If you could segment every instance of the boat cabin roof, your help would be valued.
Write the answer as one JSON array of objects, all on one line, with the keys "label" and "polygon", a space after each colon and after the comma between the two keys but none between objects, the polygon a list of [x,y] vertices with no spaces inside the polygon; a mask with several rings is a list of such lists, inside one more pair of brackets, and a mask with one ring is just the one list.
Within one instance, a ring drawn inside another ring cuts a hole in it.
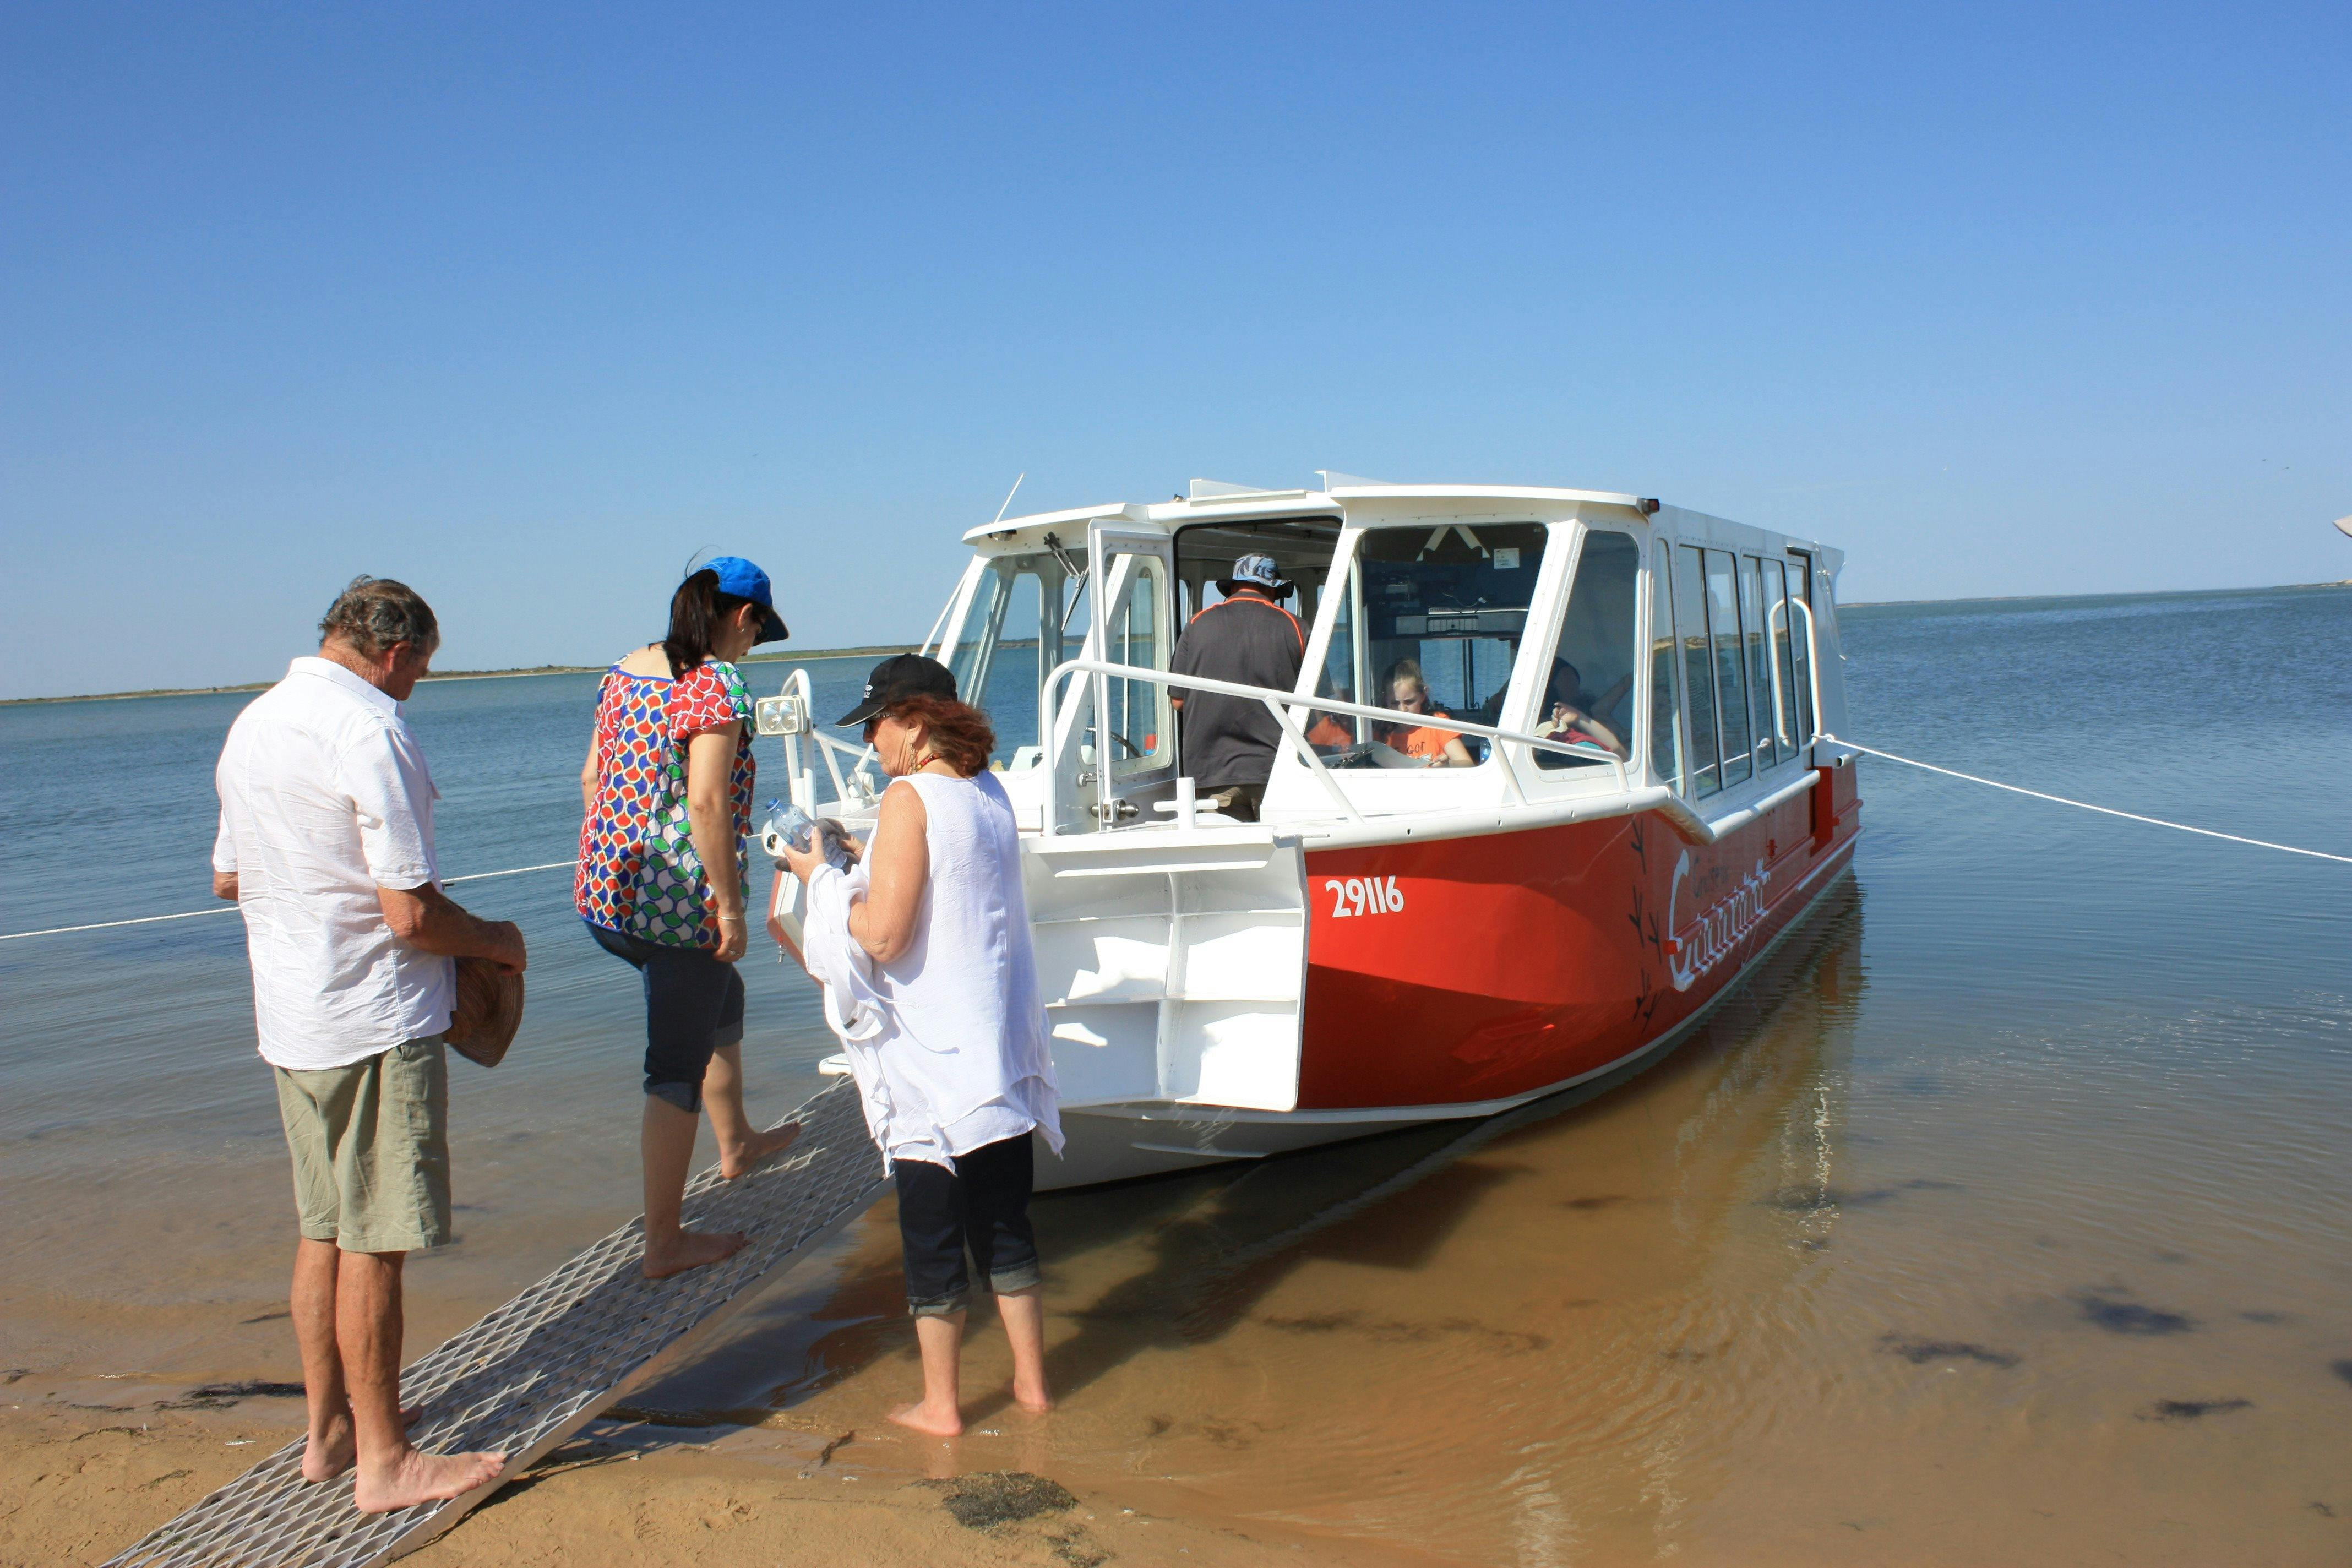
[{"label": "boat cabin roof", "polygon": [[[1365,527],[1409,526],[1438,514],[1465,518],[1527,517],[1531,510],[1542,521],[1562,521],[1571,516],[1607,515],[1613,524],[1639,527],[1664,511],[1682,533],[1748,530],[1748,526],[1625,492],[1543,486],[1391,483],[1321,470],[1318,488],[1268,489],[1195,479],[1188,494],[1158,503],[1122,502],[1066,509],[1003,520],[967,531],[962,540],[985,556],[1043,549],[1046,534],[1057,534],[1065,547],[1082,548],[1088,527],[1098,523],[1170,534],[1191,525],[1213,521],[1329,518]],[[1802,548],[1827,549],[1812,541],[1759,529]]]}]

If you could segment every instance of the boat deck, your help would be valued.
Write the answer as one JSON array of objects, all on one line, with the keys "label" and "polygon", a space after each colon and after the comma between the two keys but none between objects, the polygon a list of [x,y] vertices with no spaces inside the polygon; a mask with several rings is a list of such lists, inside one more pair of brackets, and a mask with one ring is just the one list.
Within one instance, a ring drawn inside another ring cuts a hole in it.
[{"label": "boat deck", "polygon": [[[809,1099],[790,1117],[803,1126],[800,1139],[772,1164],[730,1184],[712,1165],[688,1184],[684,1215],[700,1229],[748,1231],[751,1244],[728,1261],[657,1282],[642,1279],[642,1220],[633,1219],[403,1372],[403,1398],[424,1408],[413,1437],[428,1451],[504,1450],[510,1481],[613,1404],[691,1354],[777,1270],[806,1255],[868,1207],[887,1187],[852,1082],[845,1079]],[[299,1438],[110,1561],[111,1568],[367,1568],[423,1546],[497,1490],[498,1482],[452,1500],[370,1516],[355,1510],[351,1479],[315,1487],[299,1479]]]}]

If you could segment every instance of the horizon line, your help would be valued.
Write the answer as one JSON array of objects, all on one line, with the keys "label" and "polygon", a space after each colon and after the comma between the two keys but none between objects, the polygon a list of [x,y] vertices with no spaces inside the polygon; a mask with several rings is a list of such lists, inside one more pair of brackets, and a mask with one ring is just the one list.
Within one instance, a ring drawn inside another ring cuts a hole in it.
[{"label": "horizon line", "polygon": [[[2010,604],[2041,600],[2182,597],[2215,594],[2352,587],[2352,578],[2339,581],[2185,589],[1990,595],[1874,601],[1840,602],[1835,607],[1841,611],[1926,605]],[[206,687],[133,689],[123,691],[0,699],[0,707],[8,707],[232,694],[269,689],[277,679]],[[610,666],[550,664],[504,668],[437,672],[422,678],[420,684],[442,681],[506,679],[595,673]],[[768,663],[887,655],[916,651],[917,644],[891,643],[785,653],[750,654],[737,663]]]}]

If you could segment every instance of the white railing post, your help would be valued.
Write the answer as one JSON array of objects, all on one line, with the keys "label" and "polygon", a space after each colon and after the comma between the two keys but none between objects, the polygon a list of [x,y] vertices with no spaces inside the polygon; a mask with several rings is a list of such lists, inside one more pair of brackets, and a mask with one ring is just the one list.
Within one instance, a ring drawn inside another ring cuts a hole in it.
[{"label": "white railing post", "polygon": [[1363,819],[1290,716],[1277,700],[1268,698],[1264,704],[1284,731],[1286,748],[1295,748],[1334,802],[1349,820],[1360,822]]}]

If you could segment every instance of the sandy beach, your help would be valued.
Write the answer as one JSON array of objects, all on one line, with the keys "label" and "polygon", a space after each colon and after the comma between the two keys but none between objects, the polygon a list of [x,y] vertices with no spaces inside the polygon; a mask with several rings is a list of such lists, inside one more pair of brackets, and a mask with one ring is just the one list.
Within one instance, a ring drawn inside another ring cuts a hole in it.
[{"label": "sandy beach", "polygon": [[[562,1563],[976,1564],[1080,1568],[1113,1562],[1184,1561],[1206,1565],[1426,1563],[1441,1560],[1354,1542],[1334,1542],[1261,1523],[1221,1523],[1177,1489],[1139,1480],[1068,1490],[1018,1470],[966,1472],[931,1461],[913,1436],[728,1426],[718,1435],[620,1422],[599,1424],[465,1520],[454,1533],[407,1560],[427,1568]],[[52,1384],[19,1378],[0,1420],[0,1556],[8,1564],[97,1564],[301,1431],[299,1399],[248,1396],[213,1409],[184,1409],[188,1390],[143,1385]],[[1018,1434],[963,1439],[960,1464],[1018,1466],[1024,1445]]]}]

